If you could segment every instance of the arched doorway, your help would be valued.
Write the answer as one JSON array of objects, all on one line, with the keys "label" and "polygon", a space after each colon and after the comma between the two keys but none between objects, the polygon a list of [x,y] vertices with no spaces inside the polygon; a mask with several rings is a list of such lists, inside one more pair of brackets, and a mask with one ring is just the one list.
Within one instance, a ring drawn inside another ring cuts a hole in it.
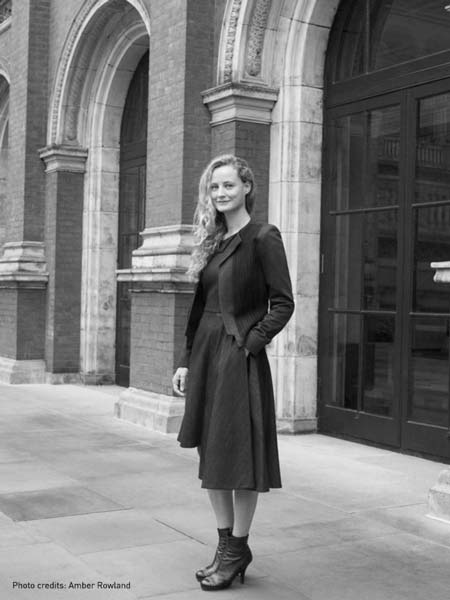
[{"label": "arched doorway", "polygon": [[[121,127],[119,193],[119,216],[117,269],[131,269],[132,251],[141,245],[140,233],[145,229],[145,200],[146,178],[147,142],[148,85],[149,53],[147,52],[141,60],[131,81],[125,104]],[[130,354],[131,299],[128,282],[118,282],[117,287],[116,353],[116,384],[129,387]]]},{"label": "arched doorway", "polygon": [[325,120],[325,147],[322,224],[322,265],[320,328],[320,428],[325,431],[449,459],[449,372],[450,294],[434,283],[430,262],[450,260],[450,14],[438,0],[423,3],[417,0],[343,1],[335,20],[328,49]]}]

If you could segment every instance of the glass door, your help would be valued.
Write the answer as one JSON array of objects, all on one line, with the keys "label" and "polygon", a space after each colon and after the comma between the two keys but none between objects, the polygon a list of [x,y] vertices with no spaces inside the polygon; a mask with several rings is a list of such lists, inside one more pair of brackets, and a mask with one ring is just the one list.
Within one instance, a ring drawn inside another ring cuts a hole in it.
[{"label": "glass door", "polygon": [[415,151],[411,161],[411,179],[408,192],[410,200],[406,222],[409,232],[409,244],[407,250],[407,260],[409,264],[409,291],[404,318],[405,335],[402,352],[404,381],[403,426],[403,447],[443,457],[450,457],[449,428],[449,377],[450,289],[433,281],[434,271],[429,267],[432,261],[448,261],[450,257],[450,90],[448,81],[419,87],[409,92],[410,113],[415,117],[410,119],[409,129]]},{"label": "glass door", "polygon": [[323,430],[444,458],[450,458],[450,433],[449,406],[450,384],[449,344],[450,328],[450,289],[434,282],[430,262],[450,260],[450,79],[329,110],[326,140],[327,167],[324,174],[326,203],[323,213],[323,267],[321,293],[319,428]]},{"label": "glass door", "polygon": [[326,139],[329,167],[325,175],[328,203],[323,226],[323,275],[327,285],[322,285],[321,304],[321,330],[322,364],[320,382],[321,404],[320,425],[322,429],[393,445],[399,445],[399,389],[398,382],[400,337],[398,318],[398,309],[402,301],[400,280],[402,275],[399,244],[403,190],[401,180],[404,158],[402,152],[401,95],[393,94],[380,99],[330,111]]}]

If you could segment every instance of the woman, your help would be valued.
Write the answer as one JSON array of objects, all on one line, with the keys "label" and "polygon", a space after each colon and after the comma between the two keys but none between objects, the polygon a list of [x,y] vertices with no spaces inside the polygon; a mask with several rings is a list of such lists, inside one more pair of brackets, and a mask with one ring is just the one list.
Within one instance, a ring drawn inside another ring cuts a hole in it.
[{"label": "woman", "polygon": [[178,439],[182,447],[197,447],[200,456],[199,477],[207,491],[217,522],[219,541],[215,556],[211,564],[197,572],[196,576],[205,591],[227,588],[238,574],[244,583],[245,570],[253,558],[247,540],[259,493],[281,487],[277,445],[272,381],[265,346],[286,324],[294,309],[291,285],[284,248],[279,231],[275,226],[255,223],[250,217],[254,204],[254,177],[246,162],[232,155],[223,155],[214,159],[205,170],[200,181],[198,202],[194,217],[194,230],[197,240],[191,259],[190,273],[198,280],[186,330],[186,347],[173,380],[174,393],[186,396],[186,408]]}]

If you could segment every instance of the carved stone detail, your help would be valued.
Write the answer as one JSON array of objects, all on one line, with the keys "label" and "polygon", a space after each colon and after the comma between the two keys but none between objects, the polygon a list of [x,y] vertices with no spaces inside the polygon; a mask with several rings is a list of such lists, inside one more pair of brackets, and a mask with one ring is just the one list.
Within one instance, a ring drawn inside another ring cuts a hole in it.
[{"label": "carved stone detail", "polygon": [[12,5],[12,0],[0,0],[0,23],[2,23],[11,17]]},{"label": "carved stone detail", "polygon": [[86,69],[92,57],[93,49],[98,41],[101,33],[112,13],[120,14],[123,9],[123,0],[113,0],[96,15],[87,26],[89,43],[81,44],[81,49],[76,59],[72,61],[75,47],[78,43],[89,14],[95,7],[99,0],[87,0],[80,10],[74,21],[59,61],[56,78],[56,83],[53,93],[50,127],[48,139],[50,143],[63,140],[57,140],[58,128],[58,122],[60,117],[61,97],[67,85],[66,75],[69,69],[69,61],[75,65],[67,101],[68,110],[64,137],[65,141],[75,141],[81,94],[86,75]]},{"label": "carved stone detail", "polygon": [[225,45],[224,63],[223,70],[223,82],[232,82],[234,52],[237,33],[237,27],[242,4],[242,0],[232,0],[232,4],[228,21]]},{"label": "carved stone detail", "polygon": [[271,0],[257,0],[253,10],[249,28],[249,32],[247,44],[245,69],[247,75],[254,77],[259,76],[261,72],[262,54],[268,16],[271,4]]}]

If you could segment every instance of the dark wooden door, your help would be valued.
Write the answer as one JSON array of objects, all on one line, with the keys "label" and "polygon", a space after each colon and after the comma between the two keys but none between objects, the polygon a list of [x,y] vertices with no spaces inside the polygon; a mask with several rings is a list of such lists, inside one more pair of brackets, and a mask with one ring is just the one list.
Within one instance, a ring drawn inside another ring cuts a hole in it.
[{"label": "dark wooden door", "polygon": [[[132,261],[132,253],[141,243],[140,234],[145,226],[146,165],[147,145],[148,78],[148,52],[140,61],[130,85],[123,114],[121,130],[119,196],[119,224],[117,265],[118,269],[130,269]],[[131,300],[130,283],[120,281],[117,285],[116,353],[116,384],[123,386],[129,386],[130,360]]]}]

